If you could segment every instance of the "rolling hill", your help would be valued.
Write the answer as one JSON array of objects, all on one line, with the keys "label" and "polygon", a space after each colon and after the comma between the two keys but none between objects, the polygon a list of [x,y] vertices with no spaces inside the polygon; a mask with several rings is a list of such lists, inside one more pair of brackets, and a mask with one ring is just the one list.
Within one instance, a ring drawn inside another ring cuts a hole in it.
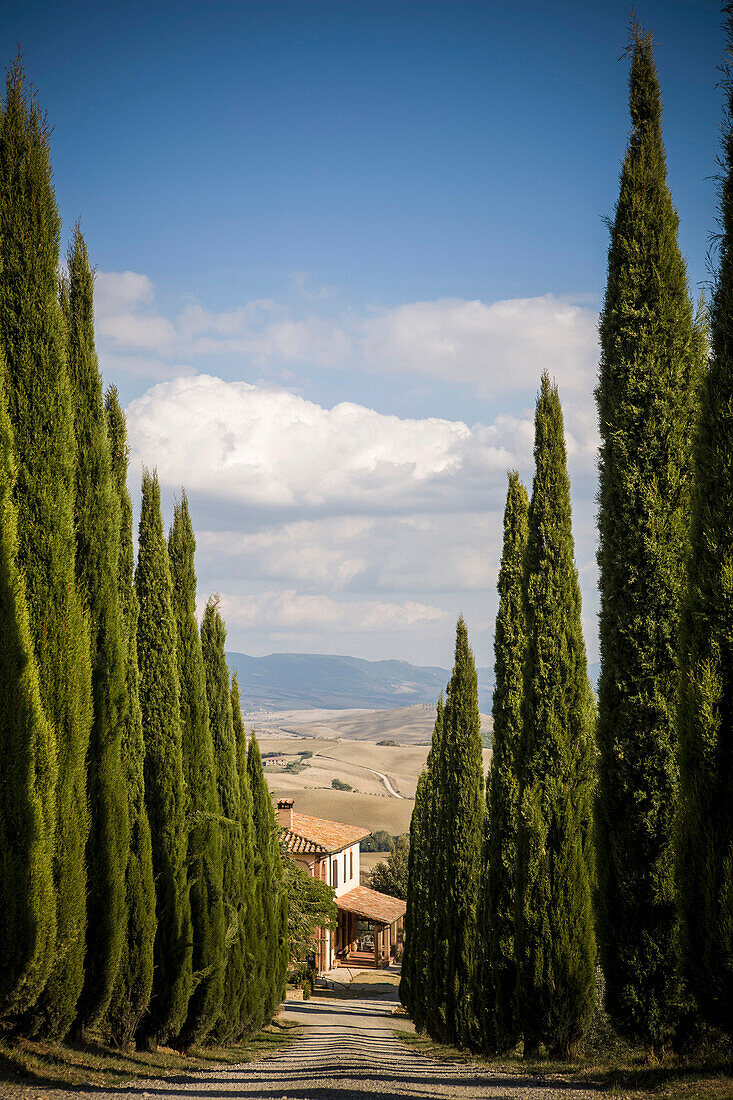
[{"label": "rolling hill", "polygon": [[[331,709],[388,709],[405,707],[418,703],[435,703],[441,690],[445,690],[450,674],[448,670],[437,667],[416,666],[399,660],[371,661],[347,656],[293,653],[279,653],[257,658],[230,651],[227,656],[231,669],[238,671],[243,711],[322,708]],[[490,693],[493,677],[485,669],[479,670],[480,704],[483,712],[490,708]]]}]

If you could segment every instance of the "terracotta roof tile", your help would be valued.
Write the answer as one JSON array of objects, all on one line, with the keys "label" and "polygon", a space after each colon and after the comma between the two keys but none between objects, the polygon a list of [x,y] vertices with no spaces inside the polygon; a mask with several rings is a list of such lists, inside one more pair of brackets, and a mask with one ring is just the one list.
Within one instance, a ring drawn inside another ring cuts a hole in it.
[{"label": "terracotta roof tile", "polygon": [[358,886],[336,899],[337,908],[353,913],[366,919],[390,925],[406,913],[406,901],[380,893],[366,887]]},{"label": "terracotta roof tile", "polygon": [[287,851],[295,853],[329,853],[338,851],[347,846],[353,844],[370,835],[370,830],[360,827],[322,819],[303,814],[292,813],[292,827],[282,829]]}]

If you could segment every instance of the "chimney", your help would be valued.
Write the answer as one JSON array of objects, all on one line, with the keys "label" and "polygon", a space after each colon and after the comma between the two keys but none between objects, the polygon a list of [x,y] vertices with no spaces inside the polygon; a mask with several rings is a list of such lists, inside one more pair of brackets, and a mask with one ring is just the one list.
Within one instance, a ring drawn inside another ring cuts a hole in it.
[{"label": "chimney", "polygon": [[293,823],[293,814],[294,798],[280,798],[277,802],[277,820],[279,825],[287,829],[292,829]]}]

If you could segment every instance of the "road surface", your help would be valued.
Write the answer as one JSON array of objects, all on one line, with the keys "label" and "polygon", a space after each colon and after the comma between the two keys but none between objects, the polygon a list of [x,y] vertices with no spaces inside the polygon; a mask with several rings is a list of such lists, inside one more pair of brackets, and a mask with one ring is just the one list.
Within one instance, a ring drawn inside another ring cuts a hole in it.
[{"label": "road surface", "polygon": [[[346,1001],[315,999],[305,1002],[288,1002],[284,1015],[305,1027],[302,1039],[261,1061],[239,1066],[224,1066],[200,1073],[106,1089],[86,1088],[83,1095],[99,1100],[189,1100],[227,1100],[236,1096],[260,1100],[359,1100],[365,1096],[410,1097],[420,1100],[449,1097],[459,1100],[545,1100],[571,1096],[573,1100],[598,1100],[599,1093],[562,1077],[540,1080],[522,1072],[492,1071],[457,1062],[437,1062],[412,1051],[393,1036],[394,1026],[404,1027],[406,1023],[391,1016],[392,1002],[378,998]],[[54,1100],[70,1100],[80,1093],[53,1088]]]}]

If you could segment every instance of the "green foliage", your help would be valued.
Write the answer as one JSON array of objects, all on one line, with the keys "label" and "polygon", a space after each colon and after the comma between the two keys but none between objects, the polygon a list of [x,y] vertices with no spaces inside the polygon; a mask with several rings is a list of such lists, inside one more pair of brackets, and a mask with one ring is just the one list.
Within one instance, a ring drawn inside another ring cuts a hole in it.
[{"label": "green foliage", "polygon": [[661,121],[662,106],[651,37],[634,26],[629,91],[632,130],[623,165],[608,257],[608,281],[600,328],[602,352],[597,396],[601,434],[599,536],[601,662],[598,734],[600,761],[597,816],[598,932],[606,983],[606,1005],[615,1027],[623,1036],[660,1053],[680,1025],[681,993],[674,942],[676,919],[673,868],[673,827],[678,784],[676,711],[679,686],[679,621],[689,540],[691,452],[704,350],[702,335],[693,318],[685,267],[677,241],[678,219],[667,184]]},{"label": "green foliage", "polygon": [[311,877],[303,867],[291,859],[283,857],[284,882],[287,899],[287,939],[291,964],[303,961],[314,949],[314,941],[319,929],[336,930],[338,919],[338,912],[332,887],[322,880]]},{"label": "green foliage", "polygon": [[222,831],[223,897],[227,927],[226,937],[228,951],[224,975],[222,1009],[214,1032],[220,1041],[231,1041],[250,1029],[251,989],[255,973],[251,924],[254,908],[254,857],[251,826],[247,827],[249,790],[242,792],[237,765],[237,751],[233,722],[229,675],[225,654],[226,630],[218,608],[218,597],[211,597],[207,603],[201,627],[201,634],[211,734],[213,741],[218,793],[222,815]]},{"label": "green foliage", "polygon": [[0,715],[0,750],[4,779],[0,786],[0,944],[0,1018],[16,1015],[32,1006],[48,979],[52,963],[56,928],[56,908],[53,878],[53,846],[55,826],[54,786],[56,779],[55,744],[41,704],[37,667],[33,651],[24,583],[17,566],[17,517],[12,495],[15,478],[12,431],[6,409],[4,389],[5,365],[0,352]]},{"label": "green foliage", "polygon": [[390,852],[393,842],[392,836],[386,830],[376,830],[360,842],[360,851],[365,852]]},{"label": "green foliage", "polygon": [[404,924],[404,948],[399,996],[420,1032],[427,1026],[436,1003],[434,995],[434,952],[437,878],[435,864],[440,855],[434,847],[434,829],[436,798],[436,767],[442,744],[444,715],[442,694],[438,701],[432,741],[425,768],[418,779],[414,808],[411,820],[408,859],[407,905]]},{"label": "green foliage", "polygon": [[[725,76],[726,115],[723,136],[719,266],[711,307],[711,363],[703,386],[699,432],[694,457],[694,487],[687,595],[682,614],[681,698],[679,714],[680,788],[677,857],[677,883],[681,914],[681,945],[685,973],[704,1017],[733,1036],[733,728],[730,721],[733,702],[733,505],[733,273],[733,74],[728,66]],[[733,4],[725,4],[729,48],[733,43]]]},{"label": "green foliage", "polygon": [[151,833],[156,892],[157,927],[154,946],[154,975],[152,996],[148,1012],[142,1020],[137,1035],[147,1046],[163,1043],[179,1033],[185,1021],[192,984],[192,933],[186,869],[187,845],[179,686],[176,652],[176,623],[173,610],[171,573],[161,516],[160,491],[157,474],[143,471],[138,560],[135,579],[139,610],[137,645],[140,674],[139,689],[145,747],[144,779],[146,804]]},{"label": "green foliage", "polygon": [[516,956],[518,971],[518,1006],[527,1057],[531,1055],[543,1041],[553,1057],[566,1058],[584,1034],[593,1012],[596,950],[591,899],[593,869],[591,824],[595,758],[591,712],[591,696],[581,624],[581,600],[574,558],[569,479],[567,474],[562,412],[557,390],[544,374],[535,417],[535,475],[530,509],[525,571],[525,597],[527,640],[524,685],[523,726],[520,753],[520,812],[517,842]]},{"label": "green foliage", "polygon": [[[17,470],[14,488],[18,525],[17,566],[24,579],[42,703],[57,745],[56,832],[54,871],[57,905],[57,939],[51,974],[24,1028],[45,1036],[63,1037],[72,1023],[82,985],[86,920],[86,881],[85,846],[89,827],[85,763],[92,717],[89,630],[76,589],[74,519],[75,444],[63,321],[57,294],[60,221],[52,185],[48,129],[34,98],[24,89],[24,74],[19,60],[10,68],[0,124],[0,340],[6,361],[6,399],[14,436]],[[51,778],[53,767],[51,741],[38,743],[40,773]],[[48,823],[51,819],[51,809],[43,810]]]},{"label": "green foliage", "polygon": [[174,522],[169,537],[168,547],[173,588],[173,607],[176,623],[176,647],[180,694],[182,750],[186,797],[185,810],[188,829],[188,873],[193,939],[192,963],[194,986],[180,1040],[186,1046],[201,1044],[217,1022],[222,1006],[224,973],[226,957],[221,827],[213,744],[210,727],[202,647],[196,616],[195,538],[185,492],[174,510]]},{"label": "green foliage", "polygon": [[506,1051],[515,1045],[519,1037],[516,1007],[516,971],[514,941],[516,897],[515,886],[519,792],[518,755],[522,732],[523,682],[526,636],[523,584],[524,561],[528,535],[528,495],[516,472],[511,472],[504,515],[503,551],[498,580],[499,604],[494,638],[495,686],[493,697],[493,753],[487,783],[487,807],[484,876],[480,906],[480,934],[481,938],[478,1007],[481,1023],[480,1047],[491,1052]]},{"label": "green foliage", "polygon": [[353,790],[352,786],[348,783],[338,778],[333,778],[331,782],[331,787],[336,790],[345,791],[349,791]]},{"label": "green foliage", "polygon": [[[288,899],[284,882],[284,870],[279,848],[277,823],[272,801],[264,774],[259,747],[254,732],[252,732],[247,753],[247,773],[252,797],[255,844],[255,890],[260,901],[261,929],[260,952],[265,979],[264,1017],[266,1021],[272,1018],[284,995],[285,976],[289,955],[288,922]],[[233,705],[239,706],[239,685],[235,674],[233,685]]]},{"label": "green foliage", "polygon": [[370,883],[371,888],[379,892],[401,899],[406,899],[408,886],[408,871],[410,844],[409,835],[403,835],[398,837],[391,849],[387,862],[378,862],[371,872]]},{"label": "green foliage", "polygon": [[66,322],[68,361],[76,439],[76,564],[78,584],[90,621],[94,716],[87,759],[87,777],[90,812],[90,829],[86,849],[87,873],[87,918],[84,984],[77,1009],[77,1027],[95,1026],[109,1002],[121,955],[125,915],[125,874],[129,845],[128,809],[121,755],[121,742],[128,704],[125,681],[125,662],[117,584],[120,530],[119,499],[113,482],[100,375],[94,343],[93,280],[85,242],[77,225],[68,254],[68,283],[61,296]]},{"label": "green foliage", "polygon": [[129,842],[125,872],[125,920],[119,969],[109,1004],[102,1020],[102,1032],[113,1045],[125,1048],[130,1044],[150,1000],[153,978],[153,947],[156,927],[154,886],[150,828],[145,804],[144,777],[145,746],[143,738],[137,651],[138,605],[134,584],[134,561],[131,500],[127,487],[128,452],[125,421],[115,386],[106,392],[105,403],[112,475],[119,503],[119,547],[117,581],[125,664],[125,681],[127,700],[122,733],[122,756],[128,804]]},{"label": "green foliage", "polygon": [[477,1041],[478,1029],[475,1000],[478,892],[482,853],[484,807],[483,759],[476,669],[465,623],[461,615],[457,627],[454,669],[448,687],[443,719],[443,729],[435,764],[435,795],[431,815],[431,841],[434,882],[431,902],[435,909],[434,970],[434,1006],[426,1025],[431,1036],[460,1045],[469,1045]]}]

